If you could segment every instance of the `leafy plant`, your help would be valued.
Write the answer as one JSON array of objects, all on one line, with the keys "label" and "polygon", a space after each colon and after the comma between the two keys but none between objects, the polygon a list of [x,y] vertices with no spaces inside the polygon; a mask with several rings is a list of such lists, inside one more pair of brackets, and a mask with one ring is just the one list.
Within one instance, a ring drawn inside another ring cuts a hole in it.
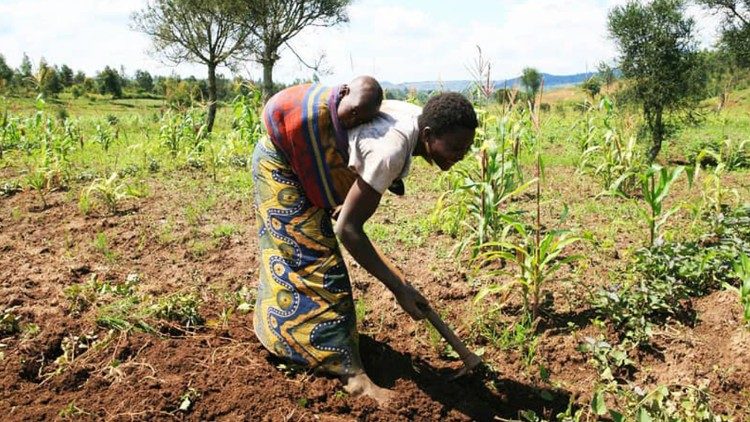
[{"label": "leafy plant", "polygon": [[[502,241],[485,243],[482,247],[489,250],[479,255],[475,261],[475,271],[485,268],[490,261],[503,261],[513,264],[516,269],[513,282],[502,284],[492,284],[482,288],[475,298],[475,302],[479,301],[488,295],[502,293],[509,291],[518,291],[523,302],[523,310],[531,315],[533,321],[539,317],[539,307],[544,287],[563,264],[571,263],[580,257],[576,255],[560,257],[566,247],[581,239],[564,230],[551,231],[538,238],[538,233],[527,229],[525,225],[517,221],[507,220],[509,228],[513,228],[518,236],[518,242]],[[487,276],[492,277],[509,273],[506,269],[486,271]]]},{"label": "leafy plant", "polygon": [[743,308],[743,320],[746,325],[750,325],[750,259],[746,254],[742,253],[734,264],[734,272],[740,280],[740,286],[736,287],[732,286],[727,283],[724,284],[726,288],[736,292],[739,296],[740,302]]},{"label": "leafy plant", "polygon": [[20,318],[14,314],[16,307],[12,307],[3,310],[0,314],[0,335],[12,335],[20,331],[20,327],[20,323],[19,325]]},{"label": "leafy plant", "polygon": [[[679,210],[679,206],[675,206],[664,212],[663,207],[663,203],[669,192],[670,187],[678,178],[684,170],[684,167],[676,167],[670,171],[666,168],[658,165],[652,165],[648,170],[638,175],[641,190],[644,200],[649,207],[649,211],[645,211],[641,210],[641,214],[646,221],[649,229],[649,245],[653,246],[659,233],[661,228],[672,214]],[[692,184],[692,174],[689,174],[689,180]]]},{"label": "leafy plant", "polygon": [[627,136],[623,127],[618,122],[622,121],[613,101],[606,96],[599,101],[598,117],[597,112],[588,112],[591,116],[583,120],[582,131],[579,144],[581,155],[578,166],[579,171],[589,173],[600,180],[603,189],[603,193],[629,196],[637,184],[637,176],[640,172],[645,160],[640,149],[636,147],[636,136]]},{"label": "leafy plant", "polygon": [[[105,206],[111,214],[116,214],[120,203],[124,200],[140,196],[136,190],[124,183],[120,181],[119,176],[117,172],[113,172],[107,179],[99,178],[95,179],[87,189],[82,192],[82,196],[92,196]],[[81,201],[89,201],[87,199]]]}]

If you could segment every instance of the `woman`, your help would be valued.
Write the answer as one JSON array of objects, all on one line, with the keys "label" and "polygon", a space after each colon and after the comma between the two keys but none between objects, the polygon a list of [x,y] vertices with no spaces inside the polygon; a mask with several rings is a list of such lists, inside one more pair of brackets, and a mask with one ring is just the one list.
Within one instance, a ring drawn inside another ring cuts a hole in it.
[{"label": "woman", "polygon": [[[254,152],[253,169],[256,188],[256,207],[260,238],[260,282],[254,320],[255,331],[264,346],[276,355],[296,363],[338,375],[348,393],[369,395],[382,404],[389,400],[390,392],[375,385],[364,372],[359,353],[352,293],[348,275],[337,241],[337,236],[356,261],[390,290],[402,308],[415,320],[424,318],[427,301],[373,245],[363,230],[364,223],[373,215],[385,190],[408,173],[412,156],[420,156],[445,171],[462,159],[472,144],[478,120],[470,102],[458,93],[444,93],[431,98],[423,109],[405,102],[385,101],[374,119],[353,129],[346,136],[341,130],[340,114],[329,111],[340,108],[333,99],[341,96],[312,86],[270,100],[264,112],[269,138],[260,141]],[[335,228],[331,220],[332,210],[340,205]],[[302,111],[303,119],[285,119],[284,116],[294,116],[298,107]],[[295,143],[282,139],[286,134],[299,140]]]}]

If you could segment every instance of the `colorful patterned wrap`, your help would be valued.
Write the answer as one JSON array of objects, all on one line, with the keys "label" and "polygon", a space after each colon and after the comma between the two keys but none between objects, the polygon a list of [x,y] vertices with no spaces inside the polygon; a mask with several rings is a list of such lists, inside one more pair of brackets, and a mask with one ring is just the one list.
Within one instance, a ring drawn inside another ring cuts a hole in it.
[{"label": "colorful patterned wrap", "polygon": [[[300,159],[294,164],[288,157],[299,157],[300,152],[322,146],[329,151],[323,164],[342,159],[330,152],[331,141],[337,139],[330,134],[334,126],[325,116],[330,108],[318,100],[331,95],[310,86],[305,95],[309,110],[326,111],[310,121],[292,107],[294,99],[274,97],[266,108],[267,117],[273,115],[274,121],[268,125],[276,132],[277,141],[272,141],[274,136],[262,138],[256,146],[253,157],[253,175],[255,187],[256,218],[259,232],[260,280],[254,315],[254,329],[261,343],[271,352],[294,363],[339,375],[352,374],[361,371],[354,305],[348,273],[331,223],[331,209],[314,204],[310,197],[322,193],[327,205],[339,197],[328,197],[337,190],[316,189],[311,196],[308,191],[309,180],[318,183],[325,166],[315,166]],[[306,120],[308,129],[317,127],[318,131],[302,133],[294,129]],[[278,144],[294,147],[294,154],[281,149]],[[302,88],[294,87],[281,92],[302,93]],[[321,143],[310,143],[312,132]],[[307,93],[319,99],[311,104]],[[295,139],[283,139],[285,133]]]},{"label": "colorful patterned wrap", "polygon": [[329,88],[315,84],[307,84],[290,87],[274,95],[267,103],[263,112],[263,119],[266,130],[272,141],[285,156],[295,174],[302,176],[301,180],[302,186],[310,202],[317,207],[331,209],[342,203],[349,189],[356,179],[357,174],[348,168],[348,141],[346,132],[339,121],[336,110],[339,88]]}]

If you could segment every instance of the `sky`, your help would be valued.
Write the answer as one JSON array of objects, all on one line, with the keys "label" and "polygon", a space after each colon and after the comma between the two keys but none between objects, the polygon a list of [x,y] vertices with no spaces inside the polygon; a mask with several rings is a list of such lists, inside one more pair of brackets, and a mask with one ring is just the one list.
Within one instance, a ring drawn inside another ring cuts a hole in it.
[{"label": "sky", "polygon": [[[282,58],[274,69],[274,80],[284,82],[311,77],[313,72],[300,64],[289,47],[309,63],[324,55],[322,81],[326,83],[344,82],[359,74],[370,74],[381,80],[395,83],[434,80],[472,79],[470,69],[477,56],[477,45],[491,65],[493,79],[506,79],[519,75],[524,67],[532,66],[546,73],[562,75],[594,70],[600,61],[614,62],[617,54],[614,44],[607,36],[606,25],[607,13],[613,6],[625,4],[627,0],[473,0],[451,1],[419,0],[354,0],[348,9],[349,22],[332,28],[311,28],[303,31],[280,51]],[[106,66],[121,67],[132,76],[136,69],[144,69],[154,74],[205,77],[206,66],[191,64],[173,65],[162,61],[154,50],[148,37],[131,28],[131,14],[144,6],[147,0],[0,0],[0,52],[11,67],[18,67],[25,52],[35,65],[43,56],[49,64],[64,64],[92,75]],[[696,7],[690,7],[687,13],[696,19],[699,38],[703,46],[710,46],[716,40],[717,18]],[[263,73],[257,64],[249,61],[239,68],[240,76],[259,80]],[[220,73],[229,76],[233,73],[224,68]]]}]

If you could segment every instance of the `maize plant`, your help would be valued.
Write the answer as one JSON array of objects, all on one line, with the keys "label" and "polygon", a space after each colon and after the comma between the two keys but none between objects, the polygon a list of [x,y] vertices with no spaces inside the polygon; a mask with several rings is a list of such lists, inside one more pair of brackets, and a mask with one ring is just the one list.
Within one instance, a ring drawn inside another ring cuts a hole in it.
[{"label": "maize plant", "polygon": [[599,111],[604,114],[601,119],[601,128],[597,127],[593,116],[586,119],[585,132],[581,136],[580,146],[582,151],[578,167],[581,172],[589,173],[600,180],[605,193],[625,195],[629,195],[637,185],[637,176],[642,169],[644,160],[641,152],[637,149],[635,136],[625,136],[623,128],[615,123],[620,120],[614,104],[607,96],[600,101]]},{"label": "maize plant", "polygon": [[[499,275],[513,275],[513,280],[508,283],[495,283],[481,289],[475,299],[476,303],[491,294],[500,294],[506,298],[516,291],[523,301],[523,310],[535,321],[539,316],[540,301],[543,295],[543,289],[562,265],[580,259],[578,255],[560,257],[566,247],[580,240],[567,231],[561,230],[552,231],[542,235],[536,231],[529,230],[522,222],[507,220],[508,228],[513,229],[518,237],[516,242],[507,241],[491,242],[482,245],[482,249],[487,250],[479,255],[474,261],[474,269],[481,270],[489,277],[495,277]],[[515,267],[515,273],[504,269],[487,271],[487,265],[501,260],[510,263]]]},{"label": "maize plant", "polygon": [[718,221],[719,217],[730,204],[730,198],[734,198],[735,202],[739,202],[740,196],[736,189],[724,186],[722,180],[728,169],[723,161],[721,155],[709,149],[704,149],[697,156],[694,170],[696,179],[701,173],[702,169],[700,164],[706,157],[715,160],[716,164],[711,171],[707,171],[705,175],[699,179],[702,181],[701,200],[694,212],[695,218],[701,218],[708,214],[711,222],[715,225]]},{"label": "maize plant", "polygon": [[[639,208],[641,214],[646,221],[649,229],[649,246],[653,246],[661,227],[666,223],[667,219],[679,209],[679,206],[675,206],[664,212],[663,207],[663,202],[669,193],[669,189],[685,169],[681,166],[675,168],[670,171],[666,168],[656,165],[652,165],[648,170],[638,175],[638,177],[643,197],[649,207],[648,211]],[[688,173],[689,182],[692,183],[692,172]]]},{"label": "maize plant", "polygon": [[102,178],[94,180],[90,186],[82,193],[87,198],[92,195],[108,208],[113,215],[117,213],[118,206],[123,200],[137,197],[127,185],[118,181],[118,173],[113,172],[107,180]]},{"label": "maize plant", "polygon": [[478,253],[478,246],[497,239],[505,225],[505,217],[515,213],[504,208],[510,199],[524,191],[532,184],[534,179],[525,183],[517,152],[526,137],[528,122],[524,121],[522,115],[514,115],[510,112],[500,117],[479,110],[479,115],[482,123],[477,131],[477,138],[471,159],[463,161],[444,177],[451,189],[441,195],[432,214],[432,222],[452,235],[465,234],[456,246],[456,254],[460,255],[469,246],[473,257]]},{"label": "maize plant", "polygon": [[734,271],[740,281],[740,286],[738,288],[725,283],[724,287],[738,294],[743,311],[743,320],[746,325],[750,325],[750,258],[742,252],[734,264]]},{"label": "maize plant", "polygon": [[254,145],[264,132],[262,117],[259,111],[263,105],[262,95],[261,91],[256,89],[252,91],[249,95],[240,95],[236,97],[232,103],[233,115],[232,128],[237,131],[239,138],[250,145]]}]

